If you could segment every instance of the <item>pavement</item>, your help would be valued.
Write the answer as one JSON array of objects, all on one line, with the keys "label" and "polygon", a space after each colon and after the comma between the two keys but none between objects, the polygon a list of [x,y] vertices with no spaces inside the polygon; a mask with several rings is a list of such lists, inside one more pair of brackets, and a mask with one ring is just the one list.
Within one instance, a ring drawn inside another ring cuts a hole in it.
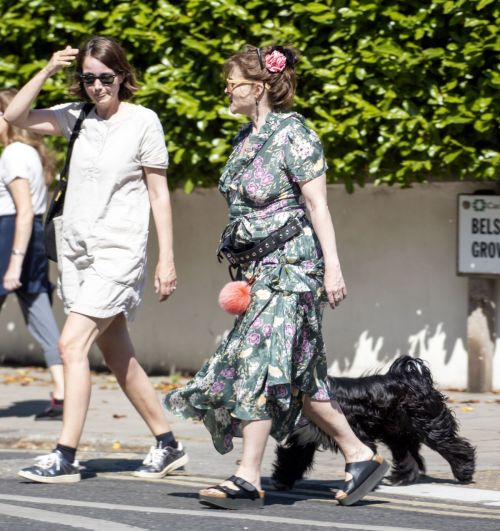
[{"label": "pavement", "polygon": [[[452,476],[448,464],[439,455],[427,448],[422,451],[427,467],[427,475],[422,477],[419,484],[408,487],[381,486],[376,493],[387,493],[405,496],[467,501],[500,508],[500,393],[473,394],[450,390],[444,390],[460,424],[460,433],[474,444],[477,450],[477,470],[472,484],[459,486]],[[129,476],[130,468],[125,464],[129,461],[137,466],[138,459],[143,458],[154,441],[146,426],[121,391],[113,375],[102,373],[92,373],[92,394],[89,412],[77,457],[103,478]],[[53,449],[61,427],[61,421],[34,421],[34,414],[46,406],[51,388],[49,374],[42,368],[30,367],[20,368],[0,367],[0,449],[15,452],[26,452],[27,460],[34,453]],[[177,438],[182,441],[190,457],[185,473],[189,477],[223,478],[233,474],[241,450],[241,440],[235,440],[235,450],[225,455],[219,455],[213,447],[209,434],[202,423],[180,419],[166,412],[167,417]],[[307,481],[319,485],[337,480],[343,477],[343,459],[328,452],[317,453],[315,466]],[[184,381],[180,376],[152,377],[151,380],[159,396]],[[263,462],[263,477],[271,476],[275,442],[271,438]],[[390,457],[389,453],[381,447],[380,452]],[[15,469],[7,473],[14,475]]]}]

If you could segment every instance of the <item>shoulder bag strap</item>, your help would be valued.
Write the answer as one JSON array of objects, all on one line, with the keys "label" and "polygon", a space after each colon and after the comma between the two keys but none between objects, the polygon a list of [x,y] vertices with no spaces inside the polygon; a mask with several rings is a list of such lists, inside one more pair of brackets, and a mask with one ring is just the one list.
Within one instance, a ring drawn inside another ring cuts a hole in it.
[{"label": "shoulder bag strap", "polygon": [[81,110],[80,114],[76,122],[71,134],[68,145],[66,155],[65,163],[62,171],[60,177],[62,181],[63,178],[67,180],[70,161],[73,149],[74,144],[80,132],[83,121],[93,107],[93,104],[89,103],[85,103]]},{"label": "shoulder bag strap", "polygon": [[265,149],[266,149],[273,139],[276,133],[282,130],[285,126],[289,125],[289,124],[294,117],[291,116],[284,119],[278,126],[270,135],[260,147],[247,162],[247,163],[243,168],[239,169],[238,173],[240,173],[251,165],[259,153]]},{"label": "shoulder bag strap", "polygon": [[65,161],[60,177],[45,219],[46,224],[56,216],[61,213],[62,213],[67,185],[69,166],[74,144],[80,132],[83,121],[94,106],[90,103],[85,103],[82,108],[71,134],[67,149]]}]

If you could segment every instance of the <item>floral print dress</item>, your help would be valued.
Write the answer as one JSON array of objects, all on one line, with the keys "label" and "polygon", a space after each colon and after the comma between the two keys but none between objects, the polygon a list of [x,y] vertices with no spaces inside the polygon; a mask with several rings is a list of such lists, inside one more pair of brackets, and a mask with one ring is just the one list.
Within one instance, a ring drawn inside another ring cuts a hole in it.
[{"label": "floral print dress", "polygon": [[[323,289],[324,264],[318,239],[305,216],[305,203],[298,184],[318,177],[327,171],[321,144],[316,134],[305,125],[303,117],[296,113],[269,113],[265,123],[257,134],[251,135],[252,124],[244,125],[236,138],[234,148],[220,179],[219,188],[229,205],[230,221],[222,237],[231,236],[233,246],[237,249],[254,244],[285,225],[291,218],[303,218],[305,222],[302,232],[279,249],[261,259],[243,267],[242,273],[247,280],[253,279],[251,302],[245,313],[237,317],[232,329],[213,355],[187,385],[166,395],[164,402],[167,409],[180,416],[202,420],[211,434],[216,449],[223,454],[233,449],[232,438],[241,435],[241,420],[272,419],[271,435],[278,440],[283,439],[300,419],[303,395],[308,394],[315,400],[329,400],[333,397],[327,383],[327,367],[321,328],[321,317],[326,300]],[[246,150],[242,152],[243,140],[251,134]]]}]

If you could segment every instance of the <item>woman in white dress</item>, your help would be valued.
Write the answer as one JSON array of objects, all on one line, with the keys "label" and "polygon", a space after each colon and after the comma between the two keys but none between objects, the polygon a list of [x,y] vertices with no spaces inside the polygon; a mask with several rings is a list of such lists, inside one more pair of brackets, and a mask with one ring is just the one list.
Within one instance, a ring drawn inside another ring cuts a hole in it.
[{"label": "woman in white dress", "polygon": [[70,136],[84,103],[67,103],[47,109],[31,110],[32,105],[48,78],[63,68],[77,62],[71,93],[94,105],[84,120],[72,153],[64,210],[58,236],[59,291],[68,316],[61,334],[60,350],[64,365],[65,385],[63,428],[57,446],[50,454],[37,458],[34,465],[20,471],[19,475],[33,481],[49,483],[75,482],[81,479],[76,454],[90,400],[90,378],[88,353],[93,342],[97,343],[108,367],[112,370],[125,393],[143,418],[157,440],[141,466],[134,474],[142,477],[159,478],[187,463],[187,455],[174,437],[151,384],[136,358],[127,327],[142,299],[146,268],[146,250],[150,207],[152,211],[158,237],[159,255],[153,284],[161,302],[176,290],[176,275],[173,256],[171,207],[166,177],[168,158],[162,127],[156,114],[151,110],[127,102],[138,88],[132,68],[119,44],[108,37],[92,37],[79,49],[68,47],[55,53],[47,64],[22,88],[6,110],[4,117],[8,122],[41,134]]}]

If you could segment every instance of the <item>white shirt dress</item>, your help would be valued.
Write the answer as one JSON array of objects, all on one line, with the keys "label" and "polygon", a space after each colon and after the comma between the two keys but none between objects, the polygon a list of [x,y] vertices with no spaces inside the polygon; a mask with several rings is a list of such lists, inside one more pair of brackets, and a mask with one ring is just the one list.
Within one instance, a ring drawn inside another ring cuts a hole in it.
[{"label": "white shirt dress", "polygon": [[[59,273],[58,288],[66,313],[73,312],[99,318],[110,317],[122,313],[131,321],[142,300],[146,274],[146,256],[150,209],[150,204],[144,176],[144,167],[166,169],[168,164],[168,156],[161,124],[156,113],[139,105],[127,104],[126,113],[104,121],[92,110],[84,121],[72,153],[64,210],[58,236],[58,261]],[[83,103],[70,103],[53,107],[62,132],[68,139],[81,110]]]}]

